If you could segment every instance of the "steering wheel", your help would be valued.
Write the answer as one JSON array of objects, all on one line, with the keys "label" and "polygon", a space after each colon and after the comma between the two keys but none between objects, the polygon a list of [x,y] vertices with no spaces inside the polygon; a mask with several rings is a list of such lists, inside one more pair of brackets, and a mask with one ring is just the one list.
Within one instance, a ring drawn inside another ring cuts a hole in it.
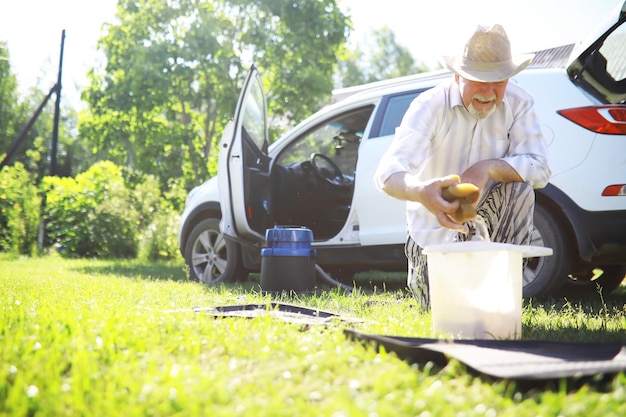
[{"label": "steering wheel", "polygon": [[315,172],[316,176],[330,185],[338,187],[342,186],[348,182],[341,170],[332,159],[325,155],[320,153],[312,153],[310,160]]}]

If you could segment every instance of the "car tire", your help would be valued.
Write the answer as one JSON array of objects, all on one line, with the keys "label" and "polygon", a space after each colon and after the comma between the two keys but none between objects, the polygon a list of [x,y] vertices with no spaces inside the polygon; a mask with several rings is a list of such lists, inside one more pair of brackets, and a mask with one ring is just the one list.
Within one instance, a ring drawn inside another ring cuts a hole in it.
[{"label": "car tire", "polygon": [[565,226],[544,206],[536,204],[534,215],[534,229],[530,245],[548,247],[553,249],[553,255],[532,258],[528,258],[523,273],[523,297],[528,298],[548,296],[557,294],[565,284],[572,264],[571,257],[572,250],[571,245],[566,238]]},{"label": "car tire", "polygon": [[626,273],[626,265],[609,265],[607,266],[599,266],[595,268],[602,271],[601,275],[596,277],[593,270],[585,277],[575,276],[571,276],[567,279],[562,293],[567,296],[583,296],[600,291],[604,294],[609,294],[619,287],[624,280]]},{"label": "car tire", "polygon": [[247,279],[248,274],[241,262],[240,249],[237,244],[229,240],[225,239],[219,228],[220,218],[207,218],[197,223],[192,230],[186,242],[184,253],[184,257],[188,270],[190,279],[212,285]]}]

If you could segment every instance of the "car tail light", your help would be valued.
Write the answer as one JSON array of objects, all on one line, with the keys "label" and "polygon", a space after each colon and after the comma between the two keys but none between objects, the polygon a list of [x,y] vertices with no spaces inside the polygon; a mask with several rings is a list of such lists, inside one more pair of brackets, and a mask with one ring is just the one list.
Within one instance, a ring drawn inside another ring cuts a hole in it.
[{"label": "car tail light", "polygon": [[602,193],[602,196],[626,196],[626,184],[619,184],[617,185],[611,185],[605,188]]},{"label": "car tail light", "polygon": [[580,126],[596,133],[614,135],[626,135],[626,105],[605,105],[603,106],[593,106],[559,110],[557,113]]}]

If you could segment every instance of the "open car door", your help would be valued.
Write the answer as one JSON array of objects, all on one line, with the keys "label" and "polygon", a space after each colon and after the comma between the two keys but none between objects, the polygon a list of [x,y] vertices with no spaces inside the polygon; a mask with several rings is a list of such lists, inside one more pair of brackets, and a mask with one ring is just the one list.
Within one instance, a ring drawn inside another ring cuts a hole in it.
[{"label": "open car door", "polygon": [[218,179],[222,217],[220,228],[224,235],[241,243],[256,244],[265,241],[265,231],[272,226],[271,161],[267,153],[268,148],[267,105],[263,87],[259,72],[253,65],[248,74],[237,104],[234,118],[226,128],[221,140],[218,163]]}]

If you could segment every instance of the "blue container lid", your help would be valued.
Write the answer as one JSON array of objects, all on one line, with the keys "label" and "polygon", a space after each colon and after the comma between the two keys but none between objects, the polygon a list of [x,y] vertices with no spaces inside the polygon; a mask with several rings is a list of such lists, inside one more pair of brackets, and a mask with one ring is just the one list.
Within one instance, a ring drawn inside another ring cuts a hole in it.
[{"label": "blue container lid", "polygon": [[278,226],[266,230],[266,240],[269,247],[276,248],[301,248],[308,249],[311,247],[311,243],[313,239],[312,231],[306,227],[294,226]]},{"label": "blue container lid", "polygon": [[315,256],[316,252],[311,250],[310,248],[261,248],[261,257],[307,257]]}]

